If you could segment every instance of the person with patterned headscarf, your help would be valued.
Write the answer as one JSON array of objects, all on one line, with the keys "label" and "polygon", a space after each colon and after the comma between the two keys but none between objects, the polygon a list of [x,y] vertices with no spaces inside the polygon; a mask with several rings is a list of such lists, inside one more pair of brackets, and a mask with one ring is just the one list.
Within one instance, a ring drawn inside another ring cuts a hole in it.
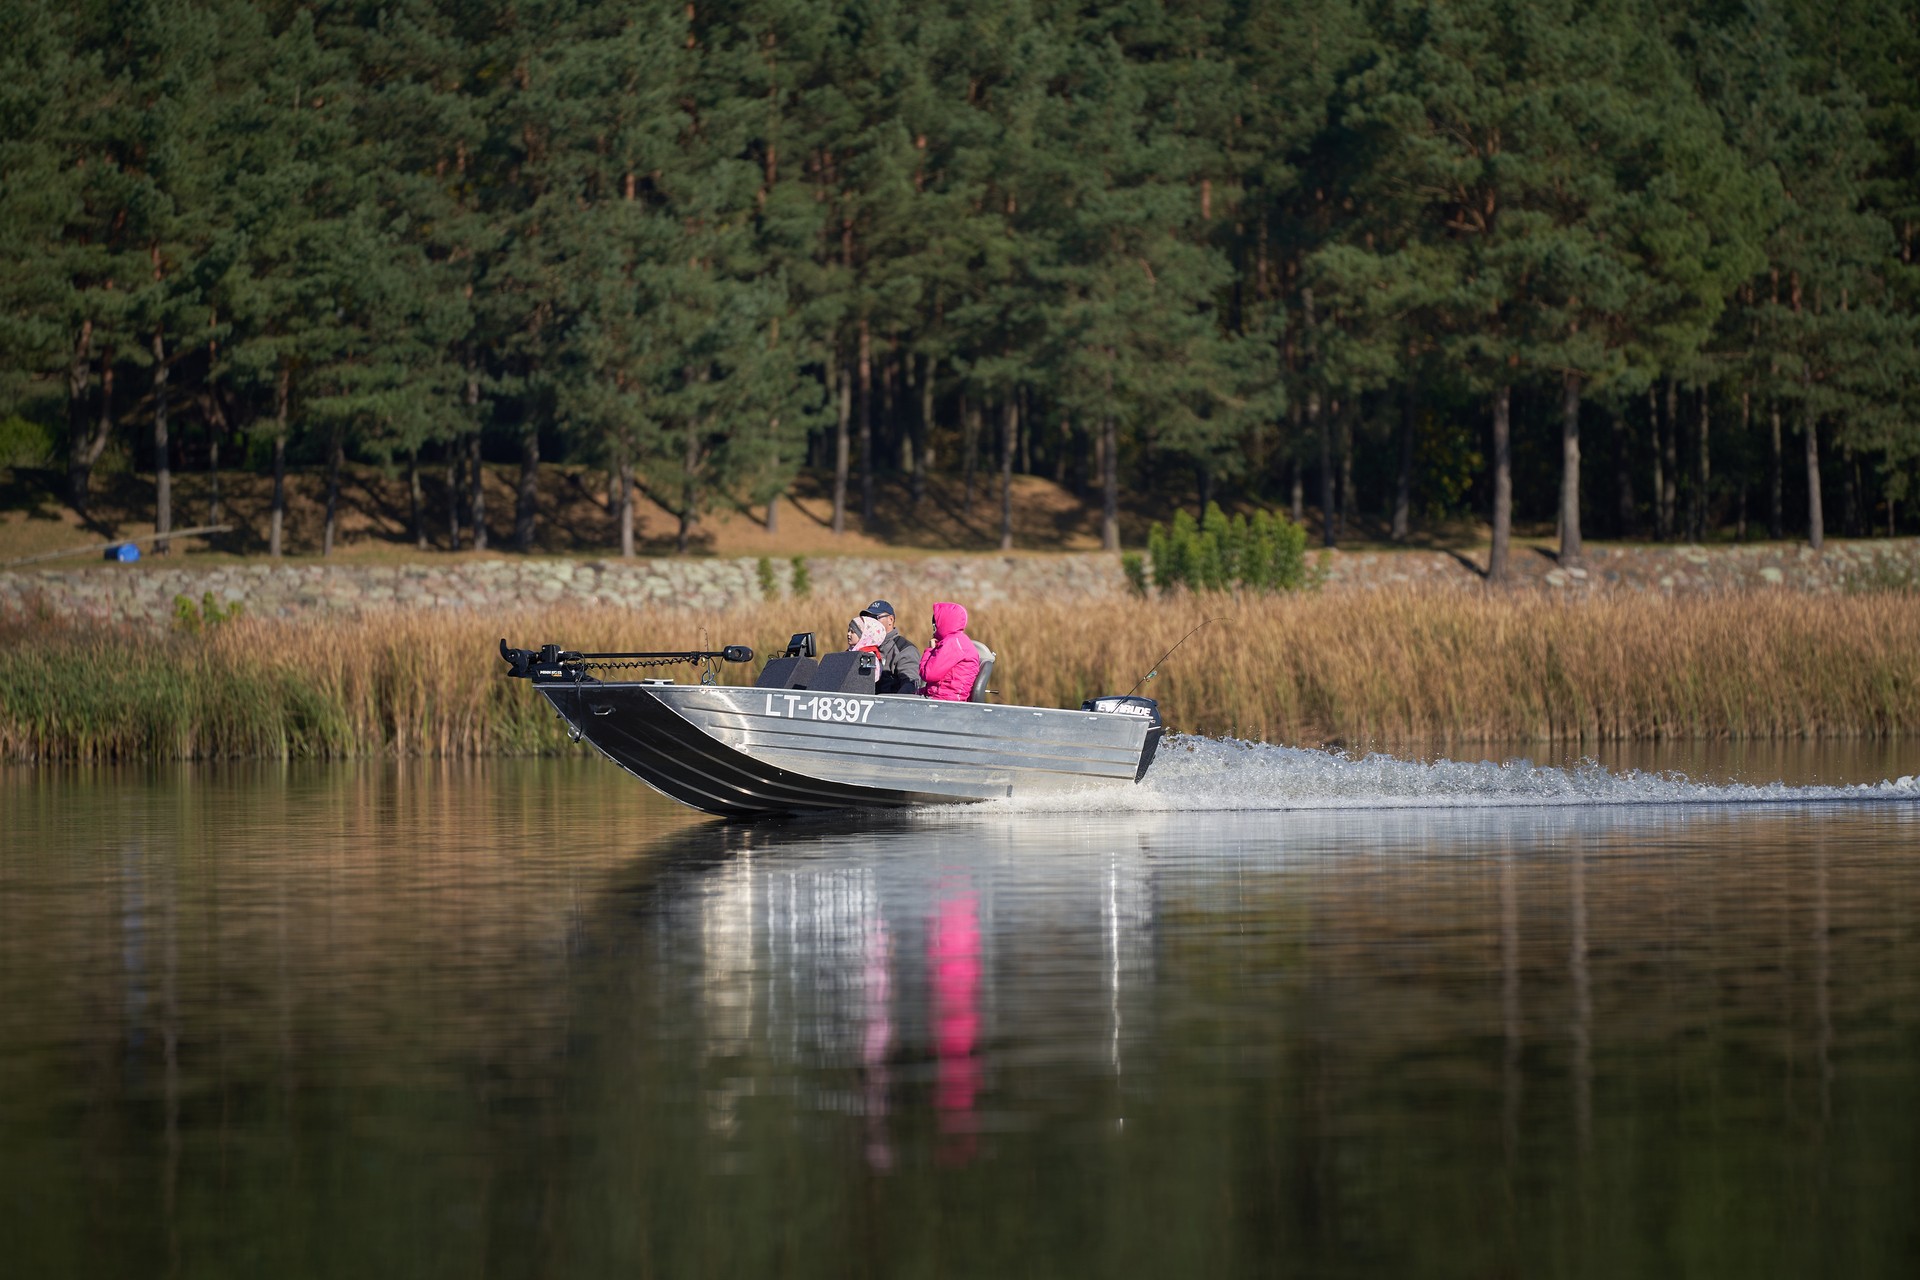
[{"label": "person with patterned headscarf", "polygon": [[882,666],[882,649],[886,636],[885,629],[879,621],[873,617],[863,614],[853,618],[848,624],[846,649],[850,652],[869,652],[875,655],[874,673],[877,684]]}]

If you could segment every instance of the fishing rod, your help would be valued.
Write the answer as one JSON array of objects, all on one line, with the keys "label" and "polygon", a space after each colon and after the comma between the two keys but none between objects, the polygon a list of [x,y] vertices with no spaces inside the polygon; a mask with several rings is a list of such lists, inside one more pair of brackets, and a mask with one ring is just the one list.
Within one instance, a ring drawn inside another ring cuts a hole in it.
[{"label": "fishing rod", "polygon": [[1159,667],[1163,664],[1196,633],[1212,623],[1223,620],[1233,615],[1223,615],[1215,618],[1207,618],[1193,628],[1155,662],[1146,674],[1142,676],[1128,692],[1126,696],[1131,697],[1143,685],[1157,676]]}]

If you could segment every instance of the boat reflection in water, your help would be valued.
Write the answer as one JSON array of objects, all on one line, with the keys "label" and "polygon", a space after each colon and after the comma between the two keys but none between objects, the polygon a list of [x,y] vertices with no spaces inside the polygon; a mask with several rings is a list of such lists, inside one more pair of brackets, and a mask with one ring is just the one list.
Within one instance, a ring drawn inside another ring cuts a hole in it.
[{"label": "boat reflection in water", "polygon": [[648,955],[699,957],[687,987],[702,1061],[725,1076],[707,1095],[709,1128],[721,1136],[738,1133],[740,1106],[769,1087],[805,1108],[859,1118],[866,1161],[875,1171],[891,1171],[901,1158],[891,1122],[899,1111],[923,1111],[932,1155],[940,1164],[963,1165],[978,1155],[981,1130],[1018,1121],[990,1108],[989,1052],[1020,1045],[1003,1067],[1017,1075],[1061,1070],[1120,1079],[1127,1037],[1144,1033],[1153,944],[1148,855],[1137,846],[1123,851],[1030,822],[942,823],[908,819],[824,830],[728,827],[684,832],[665,851],[636,865],[639,876],[616,895],[625,925],[646,931]]}]

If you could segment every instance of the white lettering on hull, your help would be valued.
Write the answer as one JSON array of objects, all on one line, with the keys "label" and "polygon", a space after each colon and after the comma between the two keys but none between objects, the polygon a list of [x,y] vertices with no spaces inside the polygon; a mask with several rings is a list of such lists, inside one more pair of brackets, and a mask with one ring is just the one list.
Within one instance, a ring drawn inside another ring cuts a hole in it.
[{"label": "white lettering on hull", "polygon": [[771,717],[801,719],[831,722],[865,724],[878,703],[877,699],[848,698],[826,695],[803,696],[797,693],[778,694],[769,692],[765,696],[764,714]]}]

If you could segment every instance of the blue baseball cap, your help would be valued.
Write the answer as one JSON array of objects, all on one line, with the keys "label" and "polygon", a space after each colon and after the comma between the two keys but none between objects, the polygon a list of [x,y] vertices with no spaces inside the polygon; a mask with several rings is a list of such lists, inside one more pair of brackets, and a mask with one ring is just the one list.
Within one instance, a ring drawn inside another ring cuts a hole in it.
[{"label": "blue baseball cap", "polygon": [[877,618],[891,616],[895,616],[896,612],[893,606],[885,600],[875,600],[862,611],[862,616]]}]

